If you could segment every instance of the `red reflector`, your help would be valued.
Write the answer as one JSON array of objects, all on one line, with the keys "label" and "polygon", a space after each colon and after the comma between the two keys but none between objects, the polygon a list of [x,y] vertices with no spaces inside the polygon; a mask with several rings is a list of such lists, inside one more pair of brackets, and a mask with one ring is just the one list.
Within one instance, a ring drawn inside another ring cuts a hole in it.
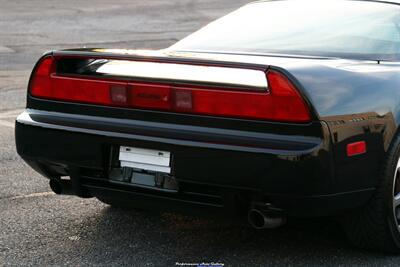
[{"label": "red reflector", "polygon": [[366,146],[366,142],[364,141],[361,141],[357,142],[351,143],[347,145],[347,156],[351,157],[352,156],[358,155],[366,153],[367,149]]},{"label": "red reflector", "polygon": [[296,88],[286,76],[279,72],[272,70],[268,71],[266,75],[268,82],[268,91],[240,90],[227,87],[220,89],[210,87],[206,88],[198,86],[179,86],[173,87],[168,84],[162,84],[135,82],[126,82],[113,79],[66,75],[56,74],[56,61],[50,56],[43,59],[35,70],[30,86],[30,92],[32,96],[48,99],[95,104],[109,106],[120,106],[139,109],[160,110],[181,113],[238,118],[286,122],[304,123],[312,121],[308,106]]}]

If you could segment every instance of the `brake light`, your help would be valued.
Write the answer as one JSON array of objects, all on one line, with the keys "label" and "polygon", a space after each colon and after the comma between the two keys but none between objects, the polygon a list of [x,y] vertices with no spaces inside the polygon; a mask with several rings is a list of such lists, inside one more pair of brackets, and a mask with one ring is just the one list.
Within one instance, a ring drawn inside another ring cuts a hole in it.
[{"label": "brake light", "polygon": [[275,121],[281,121],[306,122],[311,120],[309,109],[303,98],[299,92],[296,88],[289,80],[289,79],[282,74],[276,71],[271,70],[267,72],[268,83],[271,94],[270,101],[271,111],[271,115]]},{"label": "brake light", "polygon": [[46,98],[51,95],[51,87],[52,89],[51,80],[51,76],[52,74],[55,70],[55,66],[54,62],[53,57],[46,57],[40,61],[32,77],[32,79],[30,83],[30,93],[35,96],[38,96]]},{"label": "brake light", "polygon": [[175,86],[167,83],[163,84],[123,81],[115,79],[94,78],[90,76],[82,76],[60,75],[56,73],[56,62],[52,56],[45,58],[40,62],[33,75],[30,86],[30,93],[34,97],[72,102],[76,102],[112,106],[121,106],[129,108],[167,111],[171,112],[250,119],[302,123],[310,122],[311,118],[308,107],[294,85],[282,74],[273,70],[267,71],[268,91],[243,90],[233,89],[226,85],[224,89],[200,86]]}]

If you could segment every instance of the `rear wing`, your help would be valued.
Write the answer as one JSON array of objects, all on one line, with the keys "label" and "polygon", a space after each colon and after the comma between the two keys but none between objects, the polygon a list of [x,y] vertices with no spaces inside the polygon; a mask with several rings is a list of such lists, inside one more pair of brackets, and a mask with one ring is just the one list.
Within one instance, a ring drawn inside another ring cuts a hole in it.
[{"label": "rear wing", "polygon": [[97,49],[80,49],[78,50],[65,50],[50,52],[58,61],[60,65],[65,65],[59,71],[69,74],[81,74],[76,72],[80,65],[91,61],[95,64],[102,64],[102,66],[92,73],[86,71],[85,75],[101,75],[110,77],[129,78],[147,81],[166,81],[174,83],[187,84],[197,84],[234,87],[246,89],[264,90],[268,90],[268,84],[265,73],[269,66],[265,65],[211,60],[193,59],[184,57],[170,56],[158,51],[144,50]]},{"label": "rear wing", "polygon": [[57,101],[81,103],[137,109],[142,109],[210,116],[238,118],[285,122],[307,123],[311,121],[310,109],[300,93],[296,87],[285,74],[276,70],[270,70],[269,66],[244,63],[195,59],[166,56],[161,53],[118,53],[113,50],[93,49],[85,50],[68,50],[51,52],[43,56],[39,61],[33,72],[29,86],[29,94],[33,97]]}]

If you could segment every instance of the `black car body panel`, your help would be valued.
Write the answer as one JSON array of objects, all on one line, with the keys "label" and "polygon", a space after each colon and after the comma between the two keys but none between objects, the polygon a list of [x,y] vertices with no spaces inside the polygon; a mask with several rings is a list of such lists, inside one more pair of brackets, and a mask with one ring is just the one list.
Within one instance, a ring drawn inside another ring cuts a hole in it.
[{"label": "black car body panel", "polygon": [[[71,166],[104,178],[110,168],[110,153],[116,146],[125,145],[171,151],[174,156],[174,175],[181,183],[206,185],[231,191],[240,190],[267,197],[293,215],[325,215],[363,204],[372,194],[382,157],[396,129],[396,121],[391,111],[379,116],[378,109],[356,111],[351,116],[344,112],[350,103],[332,98],[332,107],[328,110],[325,105],[314,105],[326,96],[312,79],[306,78],[318,69],[324,69],[324,83],[321,88],[331,93],[336,90],[338,97],[342,97],[336,79],[342,79],[339,73],[352,73],[347,70],[342,70],[337,65],[344,61],[313,59],[293,59],[270,57],[261,57],[266,62],[261,65],[259,56],[247,56],[244,61],[242,55],[218,55],[199,53],[183,57],[184,52],[163,52],[155,60],[171,62],[207,62],[211,64],[224,64],[230,59],[229,64],[236,65],[236,57],[245,62],[238,64],[278,69],[288,74],[295,83],[299,84],[313,107],[315,120],[308,125],[233,119],[152,111],[134,110],[40,99],[28,95],[27,110],[18,118],[16,130],[17,149],[20,155],[47,176],[68,175]],[[364,139],[368,145],[368,153],[352,158],[345,158],[346,143]],[[136,59],[141,56],[106,54],[85,50],[81,51],[55,52],[102,58],[117,57]],[[353,67],[360,66],[360,62],[345,62]],[[300,68],[300,62],[307,62],[307,68]],[[353,91],[363,90],[355,83]],[[354,77],[363,75],[355,71]],[[347,82],[347,87],[353,86]],[[324,208],[319,208],[323,202]]]},{"label": "black car body panel", "polygon": [[[288,213],[296,215],[314,215],[329,214],[348,207],[358,206],[370,196],[373,188],[366,187],[348,192],[332,192],[335,183],[332,171],[332,154],[328,153],[330,144],[324,138],[276,135],[191,126],[172,125],[160,123],[150,123],[139,121],[110,120],[105,118],[28,110],[19,117],[16,128],[17,150],[30,165],[49,178],[61,175],[71,175],[71,169],[78,168],[84,175],[86,184],[97,178],[101,183],[103,190],[116,188],[106,180],[109,170],[118,164],[113,155],[121,145],[165,150],[173,152],[173,174],[184,188],[206,186],[218,191],[221,199],[227,196],[235,195],[268,197],[281,207],[286,209]],[[219,140],[214,132],[219,132],[227,138],[223,142]],[[319,125],[320,129],[327,132],[327,125]],[[134,194],[131,188],[124,187],[128,194]],[[359,163],[366,164],[368,157]],[[173,200],[178,196],[167,195]],[[214,203],[223,206],[223,201]],[[100,185],[89,183],[89,187]],[[199,189],[198,194],[206,194]],[[344,199],[351,201],[349,206]],[[325,208],[320,210],[322,202]],[[152,189],[145,193],[152,194]],[[331,203],[328,209],[326,202]]]},{"label": "black car body panel", "polygon": [[[174,208],[182,207],[191,210],[194,205],[216,209],[235,207],[256,200],[270,203],[286,211],[289,215],[310,216],[330,215],[365,204],[372,195],[377,184],[384,156],[397,132],[400,115],[400,65],[395,62],[299,56],[275,56],[263,54],[210,51],[178,51],[170,49],[158,51],[141,51],[98,49],[76,49],[51,52],[44,56],[120,60],[132,60],[196,65],[219,66],[265,70],[275,70],[285,74],[298,89],[310,108],[312,120],[307,123],[277,122],[195,115],[67,102],[36,98],[28,93],[26,111],[17,118],[15,133],[18,152],[29,165],[50,179],[68,176],[75,180],[75,194],[79,195],[82,190],[94,195],[101,194],[123,197],[127,201],[133,200],[143,206]],[[172,152],[172,174],[180,184],[180,191],[174,194],[150,189],[112,183],[108,178],[112,169],[118,167],[118,147],[124,145]],[[367,153],[351,157],[346,156],[346,145],[359,141],[366,141]]]}]

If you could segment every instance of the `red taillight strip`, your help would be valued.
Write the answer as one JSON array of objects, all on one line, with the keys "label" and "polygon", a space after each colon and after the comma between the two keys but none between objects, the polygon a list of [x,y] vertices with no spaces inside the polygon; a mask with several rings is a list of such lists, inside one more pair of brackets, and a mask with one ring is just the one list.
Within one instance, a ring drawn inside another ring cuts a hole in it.
[{"label": "red taillight strip", "polygon": [[295,87],[284,75],[279,72],[271,70],[266,73],[269,86],[269,91],[240,90],[227,87],[223,89],[207,88],[195,86],[175,86],[165,83],[149,83],[101,79],[96,79],[89,77],[80,78],[69,76],[63,76],[55,74],[55,62],[53,57],[47,57],[40,62],[33,75],[30,85],[30,94],[36,97],[71,102],[86,103],[110,106],[122,106],[128,108],[158,110],[181,113],[262,120],[303,123],[309,122],[311,118],[308,107]]}]

